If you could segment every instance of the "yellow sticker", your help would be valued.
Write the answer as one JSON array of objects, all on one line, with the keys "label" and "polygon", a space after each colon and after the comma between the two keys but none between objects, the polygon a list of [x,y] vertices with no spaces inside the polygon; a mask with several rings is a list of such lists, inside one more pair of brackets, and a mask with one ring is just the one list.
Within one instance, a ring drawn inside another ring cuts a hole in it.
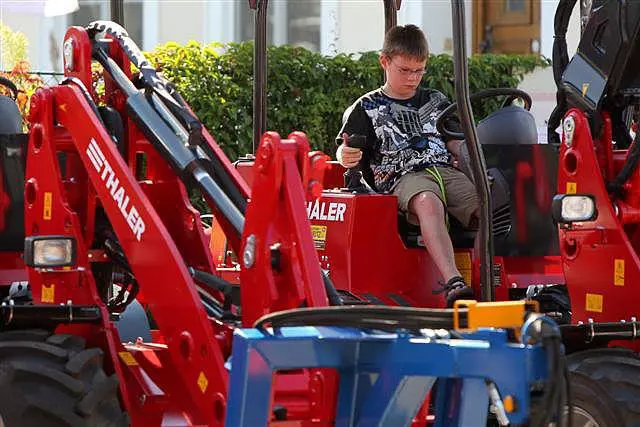
[{"label": "yellow sticker", "polygon": [[455,260],[456,266],[460,269],[470,269],[472,268],[471,261],[471,254],[468,252],[456,252],[455,255]]},{"label": "yellow sticker", "polygon": [[51,220],[52,214],[52,193],[50,192],[45,192],[44,195],[44,200],[43,219],[46,220]]},{"label": "yellow sticker", "polygon": [[577,192],[577,183],[575,182],[567,182],[566,185],[566,194],[576,194]]},{"label": "yellow sticker", "polygon": [[590,85],[589,83],[583,83],[582,88],[582,96],[585,97],[587,92]]},{"label": "yellow sticker", "polygon": [[603,309],[603,295],[597,294],[592,294],[586,293],[586,311],[590,311],[595,312],[602,313]]},{"label": "yellow sticker", "polygon": [[462,275],[466,283],[469,284],[471,283],[472,270],[471,255],[469,252],[456,252],[455,255],[455,262],[458,269]]},{"label": "yellow sticker", "polygon": [[56,285],[52,284],[50,286],[42,285],[41,292],[41,302],[46,303],[54,303],[55,301],[55,286]]},{"label": "yellow sticker", "polygon": [[208,385],[208,381],[204,373],[202,372],[201,372],[198,378],[197,383],[202,393],[205,393],[206,390]]},{"label": "yellow sticker", "polygon": [[128,366],[137,366],[138,364],[137,362],[131,353],[126,351],[123,351],[118,353],[123,362]]},{"label": "yellow sticker", "polygon": [[321,225],[311,225],[312,234],[314,242],[314,247],[319,250],[323,250],[325,249],[327,233],[327,226]]},{"label": "yellow sticker", "polygon": [[625,286],[625,261],[622,259],[614,259],[614,286]]}]

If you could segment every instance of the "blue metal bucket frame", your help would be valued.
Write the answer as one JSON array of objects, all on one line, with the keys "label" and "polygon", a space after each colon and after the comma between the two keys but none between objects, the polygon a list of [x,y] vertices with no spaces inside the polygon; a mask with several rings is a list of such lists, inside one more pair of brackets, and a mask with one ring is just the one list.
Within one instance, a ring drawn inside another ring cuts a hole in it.
[{"label": "blue metal bucket frame", "polygon": [[436,395],[436,426],[486,426],[489,407],[488,383],[493,383],[502,397],[510,396],[517,405],[507,415],[510,423],[525,423],[529,416],[531,385],[544,382],[547,374],[547,356],[542,346],[509,342],[506,331],[490,329],[465,334],[463,339],[431,338],[400,334],[367,333],[360,329],[336,327],[280,327],[274,334],[254,329],[237,329],[234,337],[226,423],[226,427],[248,427],[267,426],[271,416],[270,411],[273,373],[279,370],[309,368],[336,368],[340,376],[335,427],[368,426],[409,426],[435,382],[439,378]]}]

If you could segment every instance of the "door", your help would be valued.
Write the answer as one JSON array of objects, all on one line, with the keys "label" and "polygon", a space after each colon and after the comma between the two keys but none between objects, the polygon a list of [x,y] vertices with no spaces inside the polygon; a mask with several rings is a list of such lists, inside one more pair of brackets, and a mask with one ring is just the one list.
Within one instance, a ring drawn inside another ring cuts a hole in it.
[{"label": "door", "polygon": [[474,0],[474,53],[508,53],[519,54],[540,53],[540,0]]}]

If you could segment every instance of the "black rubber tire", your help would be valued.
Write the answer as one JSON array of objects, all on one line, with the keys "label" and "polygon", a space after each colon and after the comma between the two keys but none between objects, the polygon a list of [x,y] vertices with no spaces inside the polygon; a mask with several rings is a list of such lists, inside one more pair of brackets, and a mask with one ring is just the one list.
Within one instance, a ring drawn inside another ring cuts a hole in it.
[{"label": "black rubber tire", "polygon": [[586,422],[580,422],[588,417],[600,427],[640,427],[640,359],[637,354],[627,349],[619,348],[610,348],[583,351],[570,355],[567,359],[574,405],[574,421],[572,427],[583,427]]},{"label": "black rubber tire", "polygon": [[74,426],[117,427],[129,425],[129,418],[122,410],[118,399],[119,385],[115,375],[107,376],[103,369],[103,351],[98,348],[85,349],[84,339],[76,336],[61,334],[51,334],[43,329],[0,332],[0,414],[5,427],[63,427]]}]

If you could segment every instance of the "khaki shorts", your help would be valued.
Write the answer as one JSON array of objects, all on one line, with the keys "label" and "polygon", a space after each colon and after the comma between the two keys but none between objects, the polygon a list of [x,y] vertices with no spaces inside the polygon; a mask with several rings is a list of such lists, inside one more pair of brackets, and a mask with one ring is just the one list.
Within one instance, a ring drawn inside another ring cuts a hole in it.
[{"label": "khaki shorts", "polygon": [[[444,183],[446,200],[436,179],[427,171],[412,172],[400,177],[393,189],[393,193],[397,196],[400,210],[407,213],[409,204],[413,197],[423,192],[431,192],[437,195],[446,207],[448,212],[452,215],[466,227],[470,225],[471,216],[480,207],[475,187],[466,175],[456,168],[438,166],[437,169]],[[408,214],[408,221],[417,224],[417,220],[412,214]]]}]

